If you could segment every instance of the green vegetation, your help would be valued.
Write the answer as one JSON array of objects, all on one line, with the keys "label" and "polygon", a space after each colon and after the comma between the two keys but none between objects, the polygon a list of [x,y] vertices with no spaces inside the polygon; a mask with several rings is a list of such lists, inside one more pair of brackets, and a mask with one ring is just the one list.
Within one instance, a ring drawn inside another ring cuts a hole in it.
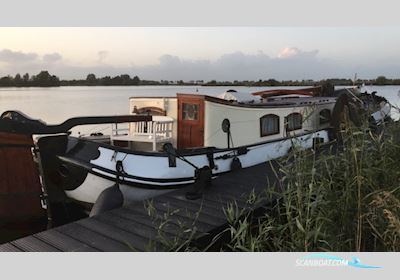
[{"label": "green vegetation", "polygon": [[[385,128],[385,132],[373,133],[367,127],[361,128],[348,127],[341,132],[341,145],[336,149],[334,144],[329,151],[319,152],[312,150],[295,150],[287,157],[280,160],[280,167],[276,172],[279,176],[279,184],[266,187],[265,193],[255,198],[254,193],[248,200],[257,203],[262,199],[272,202],[260,213],[246,213],[233,204],[225,208],[228,227],[221,232],[206,246],[201,248],[194,246],[192,241],[195,237],[196,227],[183,229],[179,238],[169,239],[162,235],[165,247],[170,250],[198,251],[208,249],[226,251],[400,251],[400,168],[400,123],[391,123]],[[168,217],[164,217],[163,227],[168,224]],[[184,232],[190,239],[184,238]],[[216,247],[215,244],[223,244]]]},{"label": "green vegetation", "polygon": [[[247,80],[241,81],[236,80],[232,82],[230,81],[220,81],[212,80],[203,84],[205,86],[246,86],[253,87],[276,86],[315,86],[325,82],[328,82],[334,85],[350,86],[354,85],[354,81],[350,79],[336,78],[321,80],[320,81],[316,80],[284,80],[280,81],[273,79],[264,80],[252,81]],[[359,85],[363,84],[370,85],[400,85],[400,79],[388,79],[384,76],[380,76],[375,79],[357,79],[355,84]]]},{"label": "green vegetation", "polygon": [[380,76],[376,78],[375,83],[377,85],[387,85],[393,83],[384,76]]},{"label": "green vegetation", "polygon": [[[142,80],[137,76],[131,77],[127,74],[118,75],[113,77],[107,76],[98,78],[92,73],[87,75],[86,79],[60,80],[57,76],[49,74],[49,71],[41,71],[39,74],[31,76],[27,73],[24,75],[17,74],[13,77],[9,75],[0,78],[0,87],[47,87],[70,86],[125,86],[148,85],[180,85],[203,86],[244,86],[253,87],[276,86],[315,86],[324,82],[328,82],[334,85],[343,85],[348,86],[353,85],[353,80],[349,79],[343,79],[337,78],[318,81],[314,80],[287,80],[279,81],[274,79],[270,79],[254,81],[247,80],[239,81],[222,81],[210,80],[212,81],[196,80],[187,81],[179,80],[176,81],[166,80],[157,81],[153,80]],[[380,76],[375,79],[358,79],[355,84],[360,84],[364,83],[368,85],[400,85],[400,79],[388,79],[384,76]]]},{"label": "green vegetation", "polygon": [[30,77],[28,73],[22,76],[18,73],[15,77],[7,76],[0,78],[0,87],[56,87],[60,86],[60,81],[58,77],[54,75],[50,75],[48,71],[42,71],[38,74]]},{"label": "green vegetation", "polygon": [[[256,232],[251,227],[243,228],[243,222],[234,221],[230,223],[230,230],[235,238],[227,245],[228,249],[236,251],[254,250],[260,251],[400,251],[400,171],[398,167],[400,163],[399,127],[394,127],[389,135],[375,135],[357,130],[349,130],[345,132],[343,148],[338,151],[316,157],[308,151],[294,151],[295,162],[282,162],[281,171],[284,175],[282,182],[285,189],[282,193],[269,188],[266,195],[275,198],[276,204],[265,211],[264,216],[260,218]],[[243,219],[250,220],[252,216],[248,215]]]},{"label": "green vegetation", "polygon": [[67,86],[111,86],[120,85],[124,86],[133,85],[139,85],[143,83],[146,84],[147,81],[141,81],[139,77],[135,75],[132,79],[129,75],[125,74],[113,77],[107,76],[101,78],[97,78],[94,74],[89,74],[85,80],[63,80],[60,85]]}]

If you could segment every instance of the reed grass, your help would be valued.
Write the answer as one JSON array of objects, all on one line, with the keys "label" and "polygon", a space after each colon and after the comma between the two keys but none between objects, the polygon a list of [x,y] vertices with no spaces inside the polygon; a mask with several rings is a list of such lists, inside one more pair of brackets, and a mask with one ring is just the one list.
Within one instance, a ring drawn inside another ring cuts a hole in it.
[{"label": "reed grass", "polygon": [[233,221],[228,217],[229,229],[233,239],[221,250],[246,251],[400,251],[400,124],[392,123],[379,133],[372,133],[367,127],[359,128],[348,126],[341,133],[342,144],[338,147],[333,146],[327,151],[319,153],[314,150],[302,150],[294,149],[289,157],[280,160],[280,166],[277,172],[280,181],[278,185],[268,187],[264,195],[274,201],[273,206],[266,208],[263,215],[254,219],[251,213]]},{"label": "reed grass", "polygon": [[[190,218],[192,214],[187,212],[183,213],[184,209],[172,209],[168,205],[166,211],[157,211],[152,200],[148,200],[144,204],[147,214],[157,232],[156,238],[153,241],[151,238],[146,246],[146,251],[168,251],[172,252],[185,251],[199,251],[192,243],[198,233],[196,225],[198,218],[198,216],[201,212],[202,207],[200,207],[199,211],[193,214],[192,221],[189,225],[181,220],[182,215]],[[167,229],[172,229],[174,233],[173,235],[168,232],[172,232]]]}]

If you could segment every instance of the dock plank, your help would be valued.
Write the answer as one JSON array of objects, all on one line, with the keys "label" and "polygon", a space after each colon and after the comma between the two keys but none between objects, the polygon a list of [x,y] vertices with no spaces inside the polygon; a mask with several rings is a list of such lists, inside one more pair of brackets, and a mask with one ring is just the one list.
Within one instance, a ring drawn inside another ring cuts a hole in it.
[{"label": "dock plank", "polygon": [[187,203],[188,201],[192,204],[200,206],[201,205],[206,203],[208,207],[218,210],[225,206],[220,201],[216,202],[211,200],[207,200],[203,195],[200,199],[193,200],[189,200],[186,198],[184,193],[176,192],[178,193],[174,193],[168,194],[164,196],[163,197],[167,199],[178,200],[182,201]]},{"label": "dock plank", "polygon": [[149,239],[139,235],[128,232],[126,229],[118,228],[113,225],[103,222],[94,217],[90,219],[85,219],[75,222],[78,224],[88,228],[104,236],[117,241],[121,243],[126,245],[129,250],[134,251],[146,251],[148,245],[149,245],[150,241]]},{"label": "dock plank", "polygon": [[[170,221],[182,226],[182,228],[191,228],[195,226],[199,232],[205,233],[209,231],[210,227],[214,225],[204,222],[204,219],[200,220],[195,213],[188,212],[187,209],[178,209],[166,206],[160,203],[153,203],[152,205],[156,211],[157,216],[165,217],[165,221]],[[128,204],[125,208],[132,209],[140,211],[143,207],[143,206],[135,204]]]},{"label": "dock plank", "polygon": [[[159,235],[156,228],[141,224],[135,221],[128,220],[122,217],[116,216],[110,213],[106,213],[93,217],[102,222],[113,226],[120,229],[141,237],[145,242],[146,244],[150,245],[159,250],[163,250],[163,247],[159,239]],[[168,234],[168,238],[172,238],[172,234]],[[149,250],[145,246],[144,250]]]},{"label": "dock plank", "polygon": [[49,252],[59,252],[60,250],[46,243],[39,239],[34,236],[27,236],[27,237],[16,240],[10,243],[19,248],[23,251],[36,252],[44,252],[42,251]]},{"label": "dock plank", "polygon": [[[91,230],[75,222],[55,229],[56,230],[73,238],[83,243],[87,244],[91,247],[96,249],[100,251],[113,251],[118,252],[133,251],[127,245],[105,236],[93,230]],[[73,251],[69,249],[68,251]]]},{"label": "dock plank", "polygon": [[184,200],[178,199],[174,197],[169,197],[167,198],[161,197],[157,199],[157,200],[161,202],[168,202],[175,206],[175,207],[186,208],[196,212],[200,211],[207,215],[212,217],[220,222],[224,222],[225,221],[225,217],[221,206],[217,207],[212,207],[201,199],[195,200]]},{"label": "dock plank", "polygon": [[174,240],[191,242],[196,239],[203,240],[210,238],[222,228],[226,227],[227,221],[225,211],[232,204],[241,214],[253,210],[261,205],[255,205],[249,202],[251,191],[258,195],[277,181],[272,168],[277,167],[268,163],[259,165],[220,176],[212,181],[211,186],[205,189],[201,198],[194,200],[186,200],[186,193],[192,190],[193,186],[164,194],[147,201],[125,203],[123,207],[81,220],[8,243],[0,246],[0,251],[145,251],[150,250],[159,251],[168,250],[165,246],[165,238],[169,242]]},{"label": "dock plank", "polygon": [[116,211],[110,211],[109,213],[118,217],[120,217],[124,218],[128,220],[127,223],[134,222],[138,222],[141,224],[143,224],[154,228],[157,232],[160,231],[167,235],[175,235],[176,233],[180,228],[180,226],[173,222],[163,223],[165,221],[158,220],[154,220],[150,217],[148,215],[144,215],[141,213],[135,211],[134,209],[121,208]]},{"label": "dock plank", "polygon": [[199,211],[199,209],[193,210],[192,209],[187,207],[183,207],[181,208],[172,202],[171,201],[165,202],[156,201],[154,204],[156,209],[161,210],[167,210],[171,211],[172,210],[176,211],[175,214],[181,217],[186,217],[184,218],[195,220],[200,223],[204,224],[206,226],[218,226],[221,222],[225,221],[211,215],[206,214],[204,211]]},{"label": "dock plank", "polygon": [[166,203],[170,205],[171,207],[184,209],[185,208],[189,210],[194,213],[200,212],[203,213],[206,219],[214,220],[218,223],[222,223],[226,220],[223,213],[222,208],[218,209],[208,206],[208,204],[204,203],[200,204],[196,203],[195,204],[193,200],[182,200],[176,199],[172,197],[167,198],[159,197],[161,198],[157,198],[157,201],[162,203]]},{"label": "dock plank", "polygon": [[47,231],[41,232],[34,235],[37,238],[49,244],[62,251],[86,252],[91,252],[100,251],[90,246],[89,245],[79,241],[62,233],[55,230],[49,230]]},{"label": "dock plank", "polygon": [[10,243],[3,243],[5,244],[0,244],[0,252],[24,252],[21,249]]}]

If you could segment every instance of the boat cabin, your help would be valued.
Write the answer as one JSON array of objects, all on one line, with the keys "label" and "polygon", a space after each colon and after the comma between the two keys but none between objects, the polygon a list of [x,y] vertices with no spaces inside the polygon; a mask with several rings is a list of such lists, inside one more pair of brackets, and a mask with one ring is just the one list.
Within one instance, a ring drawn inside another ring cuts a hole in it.
[{"label": "boat cabin", "polygon": [[124,131],[114,128],[111,139],[114,145],[121,145],[134,150],[151,151],[161,150],[163,144],[168,142],[179,149],[186,149],[202,147],[213,147],[222,148],[235,147],[295,136],[330,127],[330,117],[336,98],[328,97],[297,96],[289,99],[278,99],[256,102],[240,102],[233,100],[226,100],[221,98],[197,94],[178,94],[173,97],[130,97],[130,113],[137,115],[153,115],[153,120],[149,122],[130,123],[129,128]]}]

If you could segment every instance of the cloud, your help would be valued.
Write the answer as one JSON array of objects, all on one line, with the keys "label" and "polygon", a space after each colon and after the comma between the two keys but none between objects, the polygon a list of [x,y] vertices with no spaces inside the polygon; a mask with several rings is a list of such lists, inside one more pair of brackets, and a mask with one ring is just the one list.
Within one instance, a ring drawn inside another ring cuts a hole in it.
[{"label": "cloud", "polygon": [[30,62],[35,60],[38,58],[38,54],[34,53],[25,53],[18,51],[13,51],[8,49],[4,49],[0,51],[0,61],[10,63]]},{"label": "cloud", "polygon": [[371,78],[381,75],[392,77],[394,73],[400,73],[400,64],[394,63],[390,64],[386,63],[379,64],[366,61],[358,63],[343,61],[338,61],[321,57],[318,50],[304,50],[294,47],[283,48],[276,56],[271,56],[261,51],[253,53],[235,52],[223,54],[215,60],[199,59],[187,59],[171,54],[160,55],[158,62],[150,65],[139,66],[127,60],[127,66],[114,66],[109,62],[105,65],[104,60],[108,59],[109,51],[99,51],[97,65],[91,66],[74,65],[68,62],[58,53],[53,53],[41,55],[34,53],[26,53],[8,50],[0,50],[0,76],[19,73],[26,73],[35,74],[42,70],[46,70],[64,79],[78,79],[85,78],[88,73],[93,73],[97,76],[113,76],[122,74],[137,75],[142,79],[161,80],[224,80],[228,81],[239,80],[251,80],[266,79],[291,80],[337,78],[352,78],[356,72],[362,77]]},{"label": "cloud", "polygon": [[317,58],[318,50],[308,52],[297,49],[295,53],[293,52],[284,59],[277,57],[271,57],[262,51],[252,54],[247,54],[239,51],[231,53],[224,54],[214,61],[208,60],[189,60],[168,54],[160,57],[159,64],[141,67],[132,67],[132,70],[142,77],[150,78],[153,77],[161,77],[166,80],[175,80],[177,79],[190,80],[202,79],[207,80],[215,79],[220,80],[250,80],[276,78],[277,79],[304,79],[321,74],[321,68],[326,67],[324,62]]},{"label": "cloud", "polygon": [[53,63],[61,60],[62,58],[62,56],[58,53],[54,53],[50,54],[45,54],[43,57],[43,61],[49,63]]},{"label": "cloud", "polygon": [[178,66],[182,64],[182,62],[178,56],[174,56],[166,54],[167,55],[162,55],[159,59],[160,65],[164,67],[174,67]]},{"label": "cloud", "polygon": [[245,54],[239,51],[234,53],[226,54],[222,55],[215,63],[217,67],[224,68],[232,68],[233,71],[235,67],[249,67],[249,66],[258,68],[262,68],[266,65],[271,62],[271,58],[267,55],[260,51],[255,54]]},{"label": "cloud", "polygon": [[299,49],[297,48],[289,47],[291,48],[287,47],[283,49],[278,53],[278,58],[286,58],[294,56],[298,54],[299,53]]},{"label": "cloud", "polygon": [[41,56],[34,53],[25,53],[8,51],[4,50],[0,53],[10,53],[14,55],[6,55],[9,63],[0,67],[0,75],[23,73],[28,72],[32,74],[42,70],[46,70],[65,79],[85,78],[88,73],[93,73],[99,76],[113,76],[122,74],[137,75],[142,79],[167,80],[213,80],[253,80],[274,78],[279,79],[298,79],[321,78],[321,74],[330,74],[332,66],[317,58],[318,51],[303,51],[293,47],[292,50],[283,51],[285,58],[279,57],[271,57],[261,51],[251,54],[244,53],[240,51],[224,54],[215,60],[191,60],[170,54],[166,54],[159,57],[158,63],[150,65],[138,66],[132,63],[124,68],[104,63],[110,52],[103,50],[98,52],[98,61],[96,66],[79,66],[66,63],[60,54],[54,53]]},{"label": "cloud", "polygon": [[109,52],[105,50],[101,50],[103,51],[100,51],[96,54],[98,54],[98,61],[99,63],[103,63],[106,58],[108,57],[109,53]]},{"label": "cloud", "polygon": [[27,52],[15,51],[7,49],[2,49],[4,50],[0,50],[0,75],[2,76],[12,74],[10,75],[14,75],[17,73],[28,73],[35,74],[43,70],[48,70],[50,71],[56,69],[62,70],[63,66],[67,72],[69,67],[62,63],[62,56],[58,53],[51,53],[42,55],[32,52]]},{"label": "cloud", "polygon": [[280,50],[278,54],[278,58],[282,59],[297,58],[307,58],[305,57],[311,58],[316,57],[318,53],[318,50],[308,51],[303,51],[295,47],[286,47],[281,50]]}]

